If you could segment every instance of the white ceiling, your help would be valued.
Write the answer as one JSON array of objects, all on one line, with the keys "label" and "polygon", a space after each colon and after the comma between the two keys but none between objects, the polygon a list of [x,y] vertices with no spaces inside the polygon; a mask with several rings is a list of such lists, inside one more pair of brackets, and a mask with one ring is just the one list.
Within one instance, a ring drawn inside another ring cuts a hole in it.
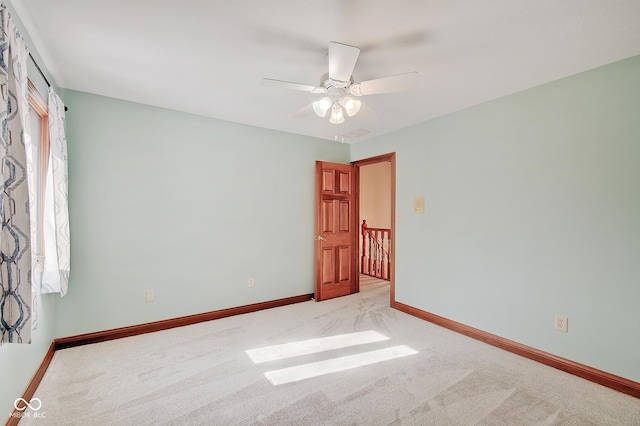
[{"label": "white ceiling", "polygon": [[[640,54],[640,1],[636,0],[295,0],[178,0],[11,0],[57,86],[283,131],[327,139],[363,128],[371,133],[357,138],[345,138],[345,142],[359,141],[602,65]],[[312,114],[302,117],[292,116],[319,95],[264,86],[259,83],[263,77],[316,85],[327,71],[326,54],[330,40],[362,48],[353,76],[356,82],[413,71],[419,72],[418,88],[408,92],[361,97],[368,108],[338,127]]]}]

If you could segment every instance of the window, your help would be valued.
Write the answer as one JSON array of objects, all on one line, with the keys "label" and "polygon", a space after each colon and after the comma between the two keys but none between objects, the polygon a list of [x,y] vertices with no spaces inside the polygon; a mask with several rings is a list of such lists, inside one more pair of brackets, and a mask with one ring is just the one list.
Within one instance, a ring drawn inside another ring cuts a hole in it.
[{"label": "window", "polygon": [[46,179],[49,162],[49,141],[48,108],[47,103],[33,83],[29,79],[28,83],[29,111],[32,142],[34,149],[34,173],[36,185],[37,233],[38,237],[36,241],[31,242],[36,245],[36,252],[39,258],[44,255],[44,200],[46,184]]}]

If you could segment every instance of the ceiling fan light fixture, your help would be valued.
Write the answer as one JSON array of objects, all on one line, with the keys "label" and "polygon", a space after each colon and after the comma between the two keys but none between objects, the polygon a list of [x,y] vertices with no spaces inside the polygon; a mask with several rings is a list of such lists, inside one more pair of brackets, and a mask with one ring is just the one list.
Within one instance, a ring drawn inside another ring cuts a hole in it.
[{"label": "ceiling fan light fixture", "polygon": [[359,111],[361,107],[361,101],[353,98],[349,96],[345,96],[340,102],[342,106],[346,112],[349,117],[355,116]]},{"label": "ceiling fan light fixture", "polygon": [[295,116],[306,115],[310,108],[317,116],[324,118],[329,114],[329,122],[333,124],[341,124],[345,122],[347,117],[351,118],[357,115],[362,107],[362,102],[358,99],[364,95],[372,95],[409,90],[416,85],[418,73],[412,72],[358,82],[354,82],[353,72],[361,50],[357,47],[335,42],[329,42],[327,58],[329,67],[328,73],[322,76],[320,85],[316,86],[266,78],[262,79],[262,84],[307,92],[321,96],[311,103],[311,108],[305,107],[300,114],[296,113]]},{"label": "ceiling fan light fixture", "polygon": [[337,102],[335,102],[332,107],[331,110],[331,115],[329,121],[330,123],[335,124],[340,124],[344,122],[345,120],[343,109],[341,105]]},{"label": "ceiling fan light fixture", "polygon": [[323,97],[313,102],[312,107],[315,113],[320,117],[325,117],[328,111],[331,107],[332,103],[331,99],[327,97]]}]

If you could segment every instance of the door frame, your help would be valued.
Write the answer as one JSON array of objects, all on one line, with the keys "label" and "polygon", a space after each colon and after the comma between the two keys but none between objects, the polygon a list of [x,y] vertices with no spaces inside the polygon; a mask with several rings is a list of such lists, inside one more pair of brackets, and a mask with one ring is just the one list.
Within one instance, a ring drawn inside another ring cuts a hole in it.
[{"label": "door frame", "polygon": [[[360,167],[380,163],[387,162],[391,162],[391,236],[392,240],[391,249],[389,255],[391,260],[390,281],[390,307],[395,303],[395,273],[396,261],[395,257],[396,239],[396,153],[394,152],[350,162],[355,168],[355,189],[356,193],[355,202],[355,223],[356,229],[359,229],[360,199]],[[360,244],[356,244],[354,262],[359,265],[360,252],[358,248]],[[359,280],[360,274],[360,269],[358,266],[358,274],[356,274],[356,292],[360,292],[360,284]],[[357,234],[360,235],[360,230]]]}]

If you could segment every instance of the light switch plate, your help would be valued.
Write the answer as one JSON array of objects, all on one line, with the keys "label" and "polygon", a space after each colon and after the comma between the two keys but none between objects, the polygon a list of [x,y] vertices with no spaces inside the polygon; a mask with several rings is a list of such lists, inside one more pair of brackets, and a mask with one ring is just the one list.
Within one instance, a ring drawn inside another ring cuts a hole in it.
[{"label": "light switch plate", "polygon": [[425,212],[425,197],[414,197],[413,202],[413,213],[416,214],[424,214]]}]

